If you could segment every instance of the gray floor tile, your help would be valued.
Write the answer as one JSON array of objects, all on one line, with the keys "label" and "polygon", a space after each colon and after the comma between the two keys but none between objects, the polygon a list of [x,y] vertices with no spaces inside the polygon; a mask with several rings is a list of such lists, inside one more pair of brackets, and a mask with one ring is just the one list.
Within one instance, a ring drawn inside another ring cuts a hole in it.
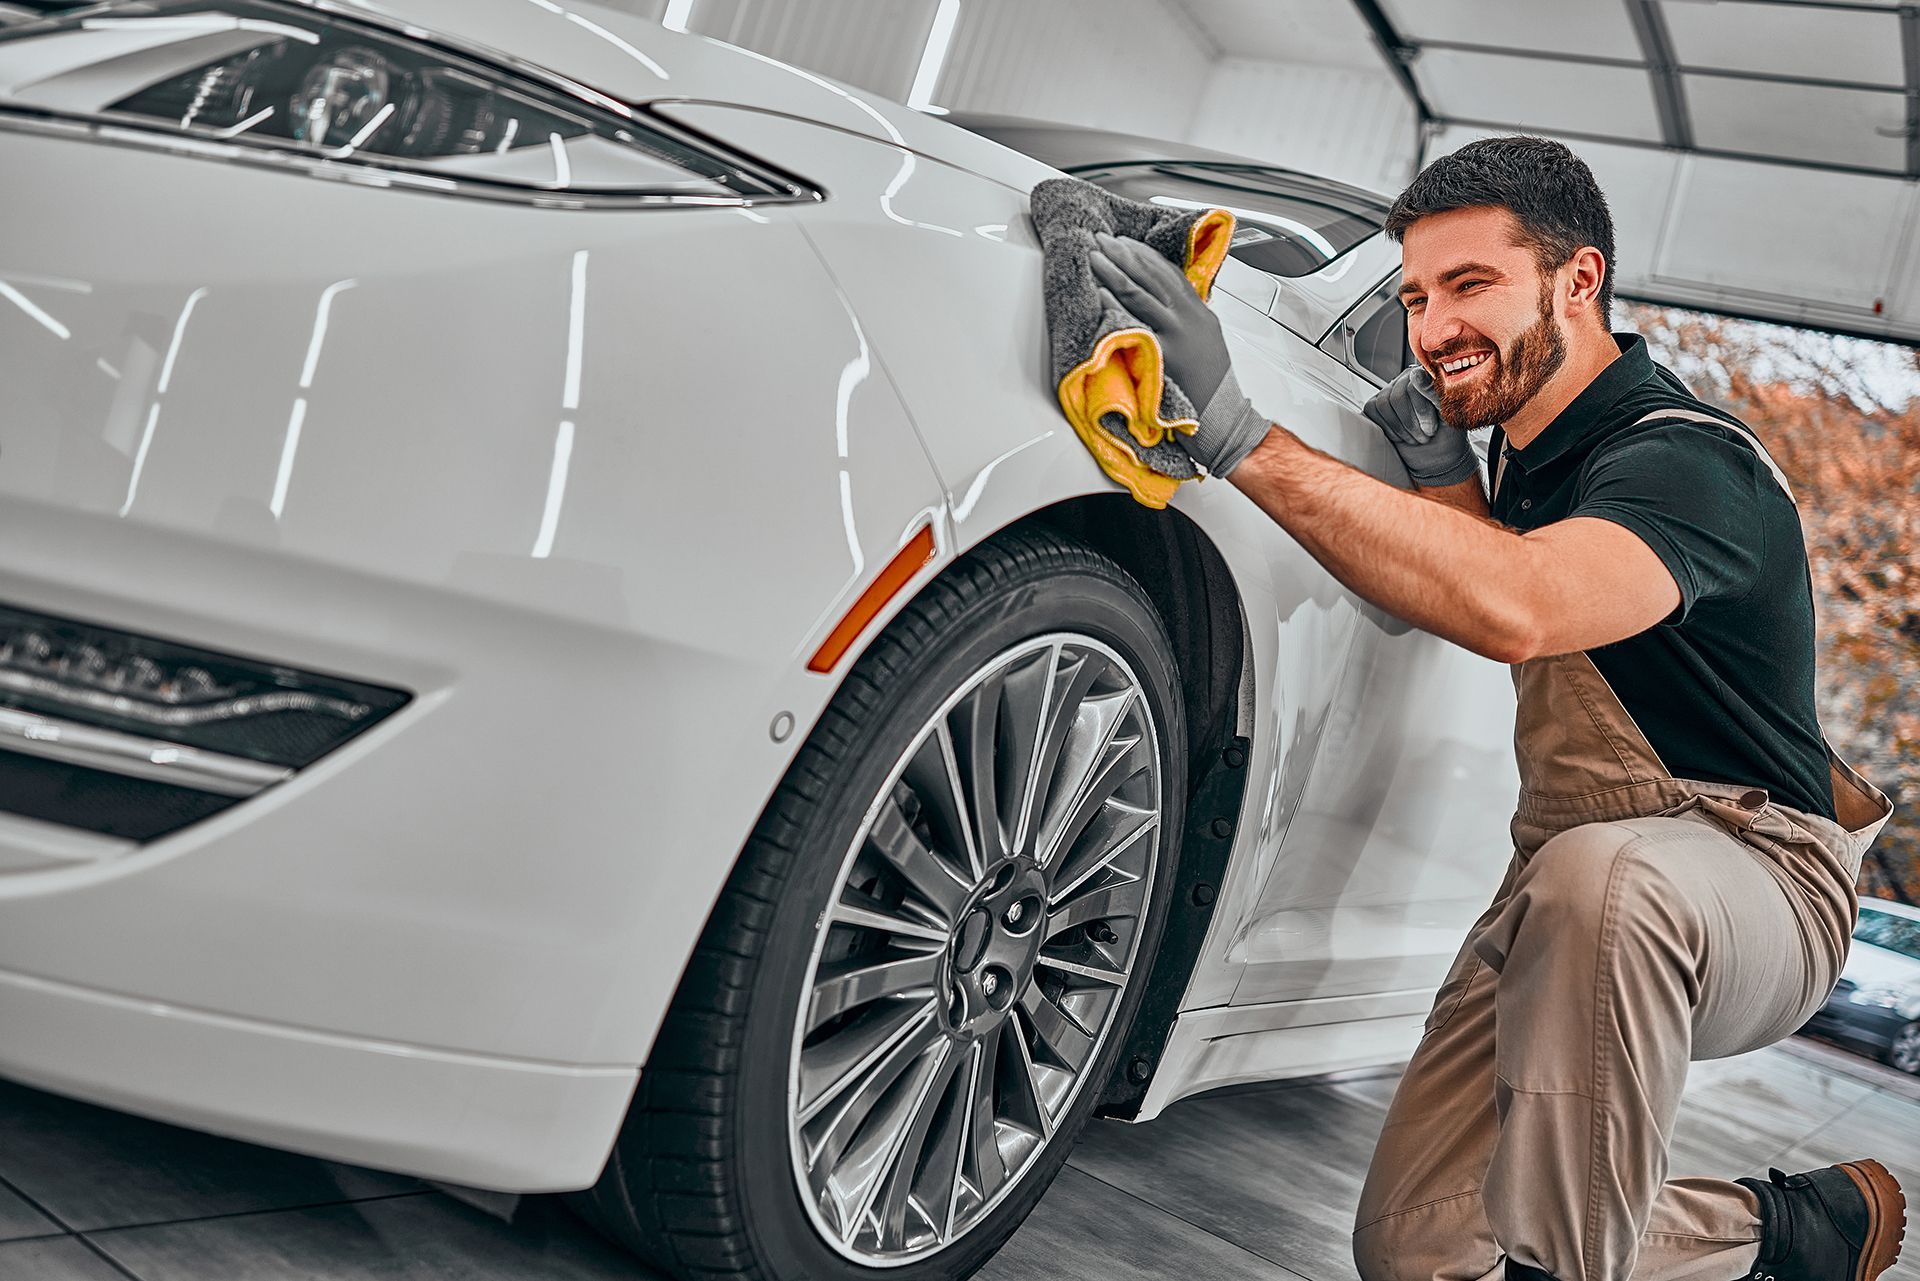
[{"label": "gray floor tile", "polygon": [[1818,1064],[1773,1049],[1735,1057],[1693,1064],[1672,1147],[1671,1177],[1705,1176],[1727,1178],[1763,1173],[1769,1158],[1839,1117],[1875,1092],[1871,1084],[1823,1070]]},{"label": "gray floor tile", "polygon": [[1065,1168],[1027,1222],[977,1276],[983,1281],[1161,1281],[1174,1276],[1204,1277],[1208,1281],[1296,1281],[1298,1274],[1237,1247],[1069,1166]]},{"label": "gray floor tile", "polygon": [[1360,1187],[1384,1114],[1383,1106],[1332,1085],[1194,1099],[1178,1103],[1153,1122],[1136,1127],[1106,1121],[1088,1129],[1070,1164],[1210,1232],[1319,1281],[1352,1277],[1349,1233]]},{"label": "gray floor tile", "polygon": [[74,1237],[66,1236],[0,1244],[0,1281],[126,1281],[125,1277]]},{"label": "gray floor tile", "polygon": [[268,1278],[312,1278],[333,1281],[643,1281],[655,1276],[551,1201],[534,1203],[509,1225],[435,1192],[330,1207],[240,1215],[206,1221],[121,1229],[95,1234],[88,1238],[143,1281],[263,1281]]},{"label": "gray floor tile", "polygon": [[421,1189],[419,1181],[204,1135],[0,1081],[0,1176],[76,1231],[340,1201]]},{"label": "gray floor tile", "polygon": [[54,1234],[64,1231],[4,1184],[0,1184],[0,1241]]}]

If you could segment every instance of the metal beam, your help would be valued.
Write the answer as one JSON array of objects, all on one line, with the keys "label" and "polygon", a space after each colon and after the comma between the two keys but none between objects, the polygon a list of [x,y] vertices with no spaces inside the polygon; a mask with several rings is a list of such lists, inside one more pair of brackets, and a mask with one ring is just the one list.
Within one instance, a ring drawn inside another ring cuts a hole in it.
[{"label": "metal beam", "polygon": [[1905,122],[1906,136],[1905,168],[1908,178],[1920,178],[1920,7],[1906,3],[1899,11],[1901,36],[1904,59],[1906,106]]},{"label": "metal beam", "polygon": [[[1633,70],[1649,70],[1648,64],[1640,59],[1558,50],[1523,48],[1454,40],[1426,39],[1419,46],[1420,51],[1439,50]],[[1778,84],[1895,94],[1908,93],[1905,85],[1729,68],[1680,64],[1673,68],[1679,74]]]},{"label": "metal beam", "polygon": [[1665,146],[1677,149],[1693,149],[1693,135],[1677,61],[1661,10],[1655,0],[1624,0],[1629,18],[1644,52]]},{"label": "metal beam", "polygon": [[[1672,151],[1666,143],[1637,138],[1521,124],[1515,122],[1445,116],[1437,117],[1434,123],[1442,127],[1454,126],[1496,132],[1528,132],[1576,142],[1590,142],[1641,149]],[[1756,163],[1801,170],[1839,173],[1902,180],[1908,176],[1903,170],[1832,162],[1819,161],[1717,148],[1693,146],[1687,149],[1691,155]]]},{"label": "metal beam", "polygon": [[1387,66],[1399,81],[1415,112],[1415,140],[1416,171],[1424,165],[1425,153],[1436,117],[1423,95],[1411,71],[1411,64],[1418,54],[1418,46],[1401,38],[1376,0],[1353,0],[1355,9],[1368,28],[1375,44]]}]

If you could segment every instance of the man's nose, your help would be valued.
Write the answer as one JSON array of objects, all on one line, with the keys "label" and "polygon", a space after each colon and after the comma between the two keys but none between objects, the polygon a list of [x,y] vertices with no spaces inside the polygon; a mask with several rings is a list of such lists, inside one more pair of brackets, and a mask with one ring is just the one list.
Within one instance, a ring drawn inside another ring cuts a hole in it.
[{"label": "man's nose", "polygon": [[1451,314],[1444,303],[1436,303],[1430,299],[1419,319],[1417,332],[1410,335],[1418,349],[1431,361],[1433,352],[1444,350],[1462,335],[1463,327],[1458,317]]}]

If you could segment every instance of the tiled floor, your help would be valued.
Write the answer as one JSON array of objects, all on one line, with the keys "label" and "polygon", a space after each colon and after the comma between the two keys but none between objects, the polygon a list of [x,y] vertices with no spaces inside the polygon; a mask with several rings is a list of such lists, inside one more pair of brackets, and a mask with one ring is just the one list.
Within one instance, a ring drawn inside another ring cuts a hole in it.
[{"label": "tiled floor", "polygon": [[[636,1278],[645,1274],[549,1199],[529,1198],[506,1223],[412,1180],[194,1134],[0,1082],[0,1281],[452,1281]],[[1181,1103],[1149,1126],[1095,1123],[1028,1224],[981,1275],[987,1281],[1126,1281],[1180,1274],[1222,1281],[1351,1281],[1346,1238],[1351,1209],[1396,1073],[1384,1071],[1226,1091]],[[1791,1170],[1876,1154],[1904,1179],[1920,1185],[1920,1082],[1821,1043],[1796,1040],[1741,1059],[1696,1065],[1674,1149],[1674,1174],[1746,1175],[1776,1165]],[[1920,1281],[1920,1256],[1903,1261],[1888,1281]]]}]

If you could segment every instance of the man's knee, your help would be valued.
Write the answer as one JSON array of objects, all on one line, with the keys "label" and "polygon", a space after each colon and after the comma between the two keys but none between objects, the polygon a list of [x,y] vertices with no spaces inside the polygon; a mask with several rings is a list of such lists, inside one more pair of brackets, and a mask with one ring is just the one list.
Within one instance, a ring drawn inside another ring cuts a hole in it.
[{"label": "man's knee", "polygon": [[1490,1270],[1498,1255],[1490,1240],[1473,1232],[1468,1216],[1479,1208],[1476,1195],[1454,1198],[1380,1218],[1357,1228],[1353,1235],[1353,1257],[1359,1281],[1433,1281],[1437,1278],[1481,1275]]}]

